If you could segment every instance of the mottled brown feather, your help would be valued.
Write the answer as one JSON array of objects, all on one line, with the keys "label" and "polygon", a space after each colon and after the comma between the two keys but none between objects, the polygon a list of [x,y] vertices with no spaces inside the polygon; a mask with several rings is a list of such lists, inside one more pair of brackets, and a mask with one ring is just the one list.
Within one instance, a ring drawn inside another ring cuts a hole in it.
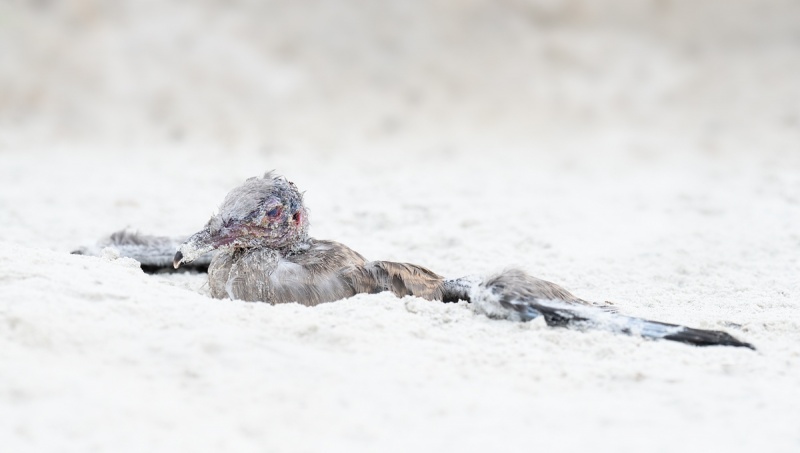
[{"label": "mottled brown feather", "polygon": [[383,261],[371,261],[362,266],[354,268],[345,278],[349,278],[355,291],[361,293],[374,293],[386,291],[392,291],[398,298],[410,295],[432,300],[441,300],[443,296],[443,277],[421,266],[412,264]]}]

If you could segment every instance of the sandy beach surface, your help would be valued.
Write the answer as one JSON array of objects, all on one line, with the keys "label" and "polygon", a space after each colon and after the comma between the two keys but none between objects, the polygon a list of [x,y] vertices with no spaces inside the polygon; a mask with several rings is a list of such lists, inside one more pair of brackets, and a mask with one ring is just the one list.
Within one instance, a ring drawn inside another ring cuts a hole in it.
[{"label": "sandy beach surface", "polygon": [[[312,452],[507,451],[795,452],[800,450],[800,63],[799,9],[791,2],[482,2],[386,2],[382,7],[333,1],[285,5],[246,1],[229,8],[213,3],[81,2],[0,6],[0,194],[0,450],[7,452],[160,451]],[[227,192],[246,178],[274,169],[304,189],[314,237],[339,240],[370,258],[419,263],[445,276],[486,275],[513,266],[564,286],[583,299],[612,302],[626,314],[728,332],[757,346],[757,351],[722,347],[698,348],[675,343],[487,319],[465,303],[445,304],[379,293],[312,307],[211,299],[203,274],[145,275],[130,258],[73,256],[68,252],[127,226],[152,234],[185,235],[200,229]]]}]

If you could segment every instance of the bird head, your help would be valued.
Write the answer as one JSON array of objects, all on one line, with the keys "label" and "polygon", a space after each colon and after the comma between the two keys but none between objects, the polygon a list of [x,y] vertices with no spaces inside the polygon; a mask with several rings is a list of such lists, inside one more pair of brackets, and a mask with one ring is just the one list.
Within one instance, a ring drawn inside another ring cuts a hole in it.
[{"label": "bird head", "polygon": [[192,261],[205,254],[219,248],[231,248],[242,249],[262,247],[282,250],[287,249],[306,240],[308,227],[307,211],[304,206],[302,196],[294,184],[270,172],[261,177],[250,178],[226,196],[216,215],[212,216],[204,228],[187,239],[178,249],[173,262],[175,268]]}]

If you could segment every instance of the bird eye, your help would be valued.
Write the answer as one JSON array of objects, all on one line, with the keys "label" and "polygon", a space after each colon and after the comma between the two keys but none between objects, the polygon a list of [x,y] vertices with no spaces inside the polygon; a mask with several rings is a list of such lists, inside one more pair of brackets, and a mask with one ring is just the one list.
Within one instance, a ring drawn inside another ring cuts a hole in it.
[{"label": "bird eye", "polygon": [[283,209],[279,206],[274,208],[267,212],[267,216],[271,218],[276,218],[281,214],[282,210]]}]

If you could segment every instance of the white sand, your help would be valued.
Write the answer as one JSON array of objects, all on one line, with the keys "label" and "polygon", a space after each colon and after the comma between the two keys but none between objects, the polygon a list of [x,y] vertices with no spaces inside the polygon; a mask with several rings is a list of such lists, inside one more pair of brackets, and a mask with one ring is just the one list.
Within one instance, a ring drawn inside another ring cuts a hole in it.
[{"label": "white sand", "polygon": [[[387,3],[384,9],[333,3],[260,9],[257,1],[232,9],[121,2],[114,8],[75,2],[33,13],[21,7],[0,6],[0,74],[4,79],[0,99],[0,451],[348,451],[800,451],[800,108],[798,8],[790,2],[677,2],[647,7],[625,2],[479,2]],[[67,252],[124,226],[173,236],[199,230],[227,191],[245,178],[274,168],[306,190],[314,236],[344,242],[369,258],[411,261],[452,277],[517,266],[564,286],[585,299],[613,301],[627,314],[729,332],[759,349],[696,348],[674,343],[489,320],[465,306],[373,294],[311,308],[212,300],[200,275],[146,276],[130,261],[73,256]]]}]

